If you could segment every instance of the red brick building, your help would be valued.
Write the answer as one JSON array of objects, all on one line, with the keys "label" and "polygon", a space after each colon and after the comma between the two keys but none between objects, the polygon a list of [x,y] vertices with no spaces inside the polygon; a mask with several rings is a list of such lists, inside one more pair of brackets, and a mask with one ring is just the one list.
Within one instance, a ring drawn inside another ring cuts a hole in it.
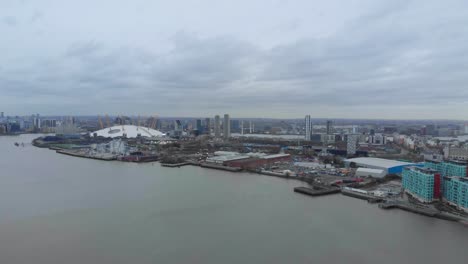
[{"label": "red brick building", "polygon": [[273,155],[269,155],[257,158],[253,158],[238,160],[229,161],[224,164],[227,166],[234,167],[238,167],[244,169],[255,169],[266,165],[270,165],[276,162],[281,162],[288,161],[292,160],[290,154],[275,154]]}]

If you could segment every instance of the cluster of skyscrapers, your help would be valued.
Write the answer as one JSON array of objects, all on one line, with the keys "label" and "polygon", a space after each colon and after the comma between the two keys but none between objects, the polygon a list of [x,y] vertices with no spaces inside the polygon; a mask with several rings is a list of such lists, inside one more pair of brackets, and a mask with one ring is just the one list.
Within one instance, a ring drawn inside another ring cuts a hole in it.
[{"label": "cluster of skyscrapers", "polygon": [[[305,118],[305,140],[312,140],[313,130],[313,128],[310,115],[306,115]],[[332,136],[334,131],[333,126],[333,121],[331,120],[327,120],[326,123],[326,131],[325,135],[327,135]]]},{"label": "cluster of skyscrapers", "polygon": [[[0,134],[12,134],[22,132],[41,132],[41,129],[45,124],[46,128],[50,125],[56,126],[58,124],[53,124],[50,122],[44,122],[38,114],[33,115],[29,116],[21,116],[23,117],[17,116],[13,117],[4,115],[4,112],[0,112]],[[47,132],[49,131],[44,131]]]},{"label": "cluster of skyscrapers", "polygon": [[[214,137],[219,138],[223,137],[223,138],[227,139],[231,137],[231,122],[229,114],[225,114],[223,120],[221,120],[220,116],[216,115],[214,118],[213,129]],[[205,118],[204,120],[200,119],[195,119],[195,127],[191,127],[191,125],[186,125],[189,130],[193,131],[196,135],[200,135],[204,134],[211,135],[212,123],[210,118]],[[174,127],[174,136],[181,136],[184,126],[180,120],[175,120]]]},{"label": "cluster of skyscrapers", "polygon": [[[335,132],[332,120],[326,120],[325,132],[321,134],[313,134],[313,126],[311,120],[311,116],[306,114],[305,119],[305,140],[309,141],[313,141],[317,138],[322,142],[326,144],[335,143]],[[357,127],[353,125],[352,133],[344,135],[339,135],[344,137],[347,145],[347,155],[350,156],[357,154],[358,143],[361,135],[357,134]]]},{"label": "cluster of skyscrapers", "polygon": [[408,167],[403,170],[402,176],[403,178],[402,182],[404,190],[417,199],[423,202],[429,203],[440,199],[468,212],[468,180],[467,176],[468,172],[467,167],[468,167],[467,163],[458,161],[441,161],[441,162],[427,160],[423,168],[417,167]]},{"label": "cluster of skyscrapers", "polygon": [[[224,115],[223,130],[223,138],[226,139],[230,138],[231,134],[230,120],[230,116],[227,114]],[[214,132],[215,138],[221,138],[221,120],[219,115],[216,115],[214,121]]]}]

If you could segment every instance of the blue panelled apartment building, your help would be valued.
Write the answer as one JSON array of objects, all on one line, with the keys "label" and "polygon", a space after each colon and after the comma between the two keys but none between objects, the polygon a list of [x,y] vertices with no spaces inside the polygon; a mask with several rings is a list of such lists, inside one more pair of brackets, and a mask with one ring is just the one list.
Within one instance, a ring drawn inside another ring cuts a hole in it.
[{"label": "blue panelled apartment building", "polygon": [[423,202],[429,203],[434,201],[441,200],[446,202],[464,211],[468,212],[468,171],[467,169],[468,165],[466,162],[456,161],[443,161],[441,162],[426,160],[424,168],[408,167],[403,170],[402,177],[402,183],[406,193]]}]

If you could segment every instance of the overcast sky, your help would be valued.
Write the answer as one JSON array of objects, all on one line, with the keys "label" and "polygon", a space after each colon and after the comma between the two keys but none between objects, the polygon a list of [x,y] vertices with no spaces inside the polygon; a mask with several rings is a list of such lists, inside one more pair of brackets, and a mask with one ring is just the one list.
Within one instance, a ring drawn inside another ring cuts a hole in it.
[{"label": "overcast sky", "polygon": [[0,0],[0,110],[10,115],[34,113],[76,115],[101,114],[158,114],[162,116],[207,116],[229,113],[234,117],[277,117],[300,118],[307,114],[325,118],[425,118],[468,119],[468,1],[350,0],[304,1],[273,0],[269,1],[245,0],[165,0]]}]

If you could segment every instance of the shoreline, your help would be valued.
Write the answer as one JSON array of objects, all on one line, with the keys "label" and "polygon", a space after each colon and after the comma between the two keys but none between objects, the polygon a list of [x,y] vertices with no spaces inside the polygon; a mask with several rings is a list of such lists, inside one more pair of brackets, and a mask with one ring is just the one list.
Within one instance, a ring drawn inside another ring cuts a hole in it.
[{"label": "shoreline", "polygon": [[57,149],[56,152],[57,153],[71,156],[75,157],[92,159],[96,160],[109,161],[113,161],[118,159],[115,157],[103,157],[93,156],[89,156],[82,154],[72,152],[62,149]]},{"label": "shoreline", "polygon": [[[416,214],[448,221],[457,222],[468,227],[468,218],[461,217],[444,211],[424,209],[417,208],[413,205],[408,204],[396,203],[381,197],[375,197],[371,195],[364,195],[341,189],[338,191],[327,193],[326,194],[338,193],[339,192],[346,196],[367,201],[371,203],[378,203],[378,207],[385,210],[392,209],[398,209]],[[173,168],[179,168],[183,166],[191,165],[203,168],[221,170],[231,172],[246,172],[261,175],[269,176],[291,180],[295,180],[307,183],[308,184],[313,187],[309,178],[293,176],[276,172],[263,170],[257,171],[245,170],[241,168],[224,166],[216,164],[204,163],[190,161],[172,164],[168,163],[163,163],[159,161],[151,161],[154,162],[159,162],[162,167]],[[106,161],[118,161],[117,157],[109,157],[87,156],[87,155],[74,152],[63,149],[51,147],[37,146],[33,139],[33,146],[41,148],[47,148],[53,150],[57,153],[75,157]],[[302,187],[297,187],[292,191],[312,196],[312,197],[321,196],[322,194],[318,195],[310,193],[306,190],[297,191],[297,189]],[[134,162],[137,163],[148,163],[146,162]]]}]

